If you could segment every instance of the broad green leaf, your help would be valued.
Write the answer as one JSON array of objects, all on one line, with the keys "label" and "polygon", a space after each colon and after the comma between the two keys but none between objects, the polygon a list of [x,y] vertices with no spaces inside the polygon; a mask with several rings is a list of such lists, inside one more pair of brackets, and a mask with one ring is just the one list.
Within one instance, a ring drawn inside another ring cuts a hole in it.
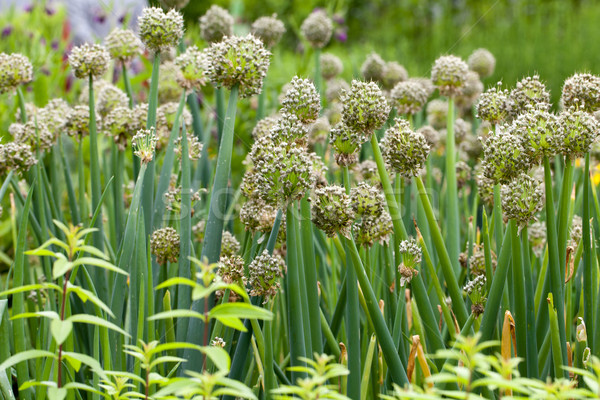
[{"label": "broad green leaf", "polygon": [[252,390],[242,383],[238,381],[224,377],[218,379],[218,383],[225,387],[221,389],[218,389],[214,392],[215,396],[218,396],[221,390],[227,390],[231,396],[240,397],[253,400],[257,399]]},{"label": "broad green leaf", "polygon": [[81,314],[75,314],[68,318],[71,322],[84,323],[92,325],[95,325],[113,330],[120,333],[126,337],[131,337],[128,333],[116,325],[101,318],[93,315]]},{"label": "broad green leaf", "polygon": [[172,310],[158,313],[148,318],[149,321],[151,321],[169,318],[198,318],[205,322],[205,318],[204,314],[190,310],[180,310]]},{"label": "broad green leaf", "polygon": [[59,220],[57,219],[53,219],[52,221],[58,228],[62,230],[66,237],[70,236],[71,230],[63,223]]},{"label": "broad green leaf", "polygon": [[80,245],[82,246],[77,246],[75,249],[76,251],[85,252],[102,259],[107,260],[109,259],[109,257],[101,251],[98,249],[92,246],[88,245]]},{"label": "broad green leaf", "polygon": [[228,289],[238,294],[244,299],[248,299],[248,296],[246,292],[243,288],[236,284],[229,284],[224,282],[212,283],[208,288],[206,288],[199,285],[195,287],[192,293],[192,300],[198,300],[209,296],[210,294],[219,290],[224,290]]},{"label": "broad green leaf", "polygon": [[48,390],[48,399],[51,400],[63,400],[66,398],[67,394],[67,389],[65,388],[49,387]]},{"label": "broad green leaf", "polygon": [[33,284],[16,287],[2,292],[0,292],[0,297],[12,295],[18,293],[26,292],[43,289],[49,289],[61,291],[63,290],[57,285],[50,283],[44,283],[42,284]]},{"label": "broad green leaf", "polygon": [[168,379],[155,372],[151,372],[149,375],[149,378],[150,384],[163,383],[169,382],[168,381]]},{"label": "broad green leaf", "polygon": [[47,249],[46,249],[38,248],[40,249],[31,250],[24,253],[28,255],[40,256],[44,256],[57,257],[57,253],[54,252]]},{"label": "broad green leaf", "polygon": [[162,344],[161,344],[150,350],[147,354],[151,355],[165,351],[173,350],[186,349],[195,349],[202,352],[203,347],[195,344],[184,342],[171,342]]},{"label": "broad green leaf", "polygon": [[[61,241],[56,238],[52,238],[50,239],[49,239],[40,246],[38,248],[24,252],[24,254],[31,255],[36,255],[35,252],[40,251],[38,250],[44,249],[50,246],[50,245],[54,245],[58,246],[62,248],[68,253],[69,249],[68,245]],[[65,257],[61,254],[56,252],[55,257],[61,256]]]},{"label": "broad green leaf", "polygon": [[251,319],[272,320],[273,314],[267,310],[256,306],[245,303],[227,303],[223,304],[220,304],[211,309],[208,316],[212,318],[229,317],[233,317]]},{"label": "broad green leaf", "polygon": [[74,266],[74,263],[70,262],[65,258],[57,258],[54,262],[52,271],[53,279],[57,279],[62,276],[67,272],[71,270]]},{"label": "broad green leaf", "polygon": [[76,360],[88,366],[102,379],[108,380],[108,378],[98,361],[91,357],[83,354],[71,352],[63,352],[63,356],[68,359]]},{"label": "broad green leaf", "polygon": [[151,370],[158,365],[168,362],[183,362],[187,361],[183,358],[172,356],[162,356],[153,360],[150,364],[149,369]]},{"label": "broad green leaf", "polygon": [[109,262],[101,259],[89,257],[81,257],[74,262],[72,266],[83,265],[90,265],[98,267],[114,272],[124,275],[129,275],[127,272],[121,269]]},{"label": "broad green leaf", "polygon": [[66,389],[71,390],[84,390],[93,393],[101,395],[109,399],[111,398],[99,390],[98,390],[91,386],[82,383],[76,382],[70,382],[62,386]]},{"label": "broad green leaf", "polygon": [[23,313],[11,317],[11,320],[26,318],[39,317],[43,317],[48,318],[52,320],[56,320],[61,318],[59,316],[56,312],[52,311],[41,311],[37,312]]},{"label": "broad green leaf", "polygon": [[16,354],[10,357],[1,364],[0,365],[0,371],[6,370],[11,367],[21,362],[33,359],[45,357],[56,359],[57,357],[55,354],[48,351],[40,350],[28,350]]},{"label": "broad green leaf", "polygon": [[109,315],[113,318],[115,317],[112,311],[109,307],[90,291],[89,291],[78,286],[73,285],[69,283],[67,289],[67,293],[72,292],[76,293],[83,303],[86,303],[88,300],[100,308]]},{"label": "broad green leaf", "polygon": [[105,374],[108,376],[122,377],[135,381],[139,383],[144,384],[144,379],[135,374],[123,371],[105,371]]},{"label": "broad green leaf", "polygon": [[246,332],[247,330],[243,323],[239,318],[235,317],[224,316],[216,317],[216,319],[224,325],[240,331],[242,332]]},{"label": "broad green leaf", "polygon": [[175,285],[185,285],[189,286],[194,287],[197,285],[196,281],[187,278],[179,277],[176,277],[168,279],[155,287],[156,290],[166,288]]},{"label": "broad green leaf", "polygon": [[223,348],[212,346],[203,346],[200,351],[201,351],[210,359],[220,372],[227,372],[230,370],[230,366],[231,362],[229,354]]},{"label": "broad green leaf", "polygon": [[53,319],[50,325],[51,334],[55,340],[57,345],[62,345],[68,337],[72,331],[73,325],[72,321],[68,320],[61,321],[60,319]]}]

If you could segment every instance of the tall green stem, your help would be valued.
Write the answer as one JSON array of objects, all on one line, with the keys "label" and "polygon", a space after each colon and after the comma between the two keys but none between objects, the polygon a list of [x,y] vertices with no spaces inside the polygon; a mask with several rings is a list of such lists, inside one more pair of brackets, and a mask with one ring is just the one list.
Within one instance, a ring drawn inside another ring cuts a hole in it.
[{"label": "tall green stem", "polygon": [[460,266],[458,262],[460,250],[460,234],[459,217],[458,198],[456,174],[456,156],[454,126],[454,100],[451,96],[448,100],[447,127],[446,150],[446,162],[445,166],[446,186],[446,213],[447,223],[446,240],[448,248],[448,253],[456,276],[460,275]]},{"label": "tall green stem", "polygon": [[515,307],[513,315],[515,319],[516,343],[517,355],[525,360],[519,364],[519,370],[522,376],[527,376],[527,372],[530,364],[530,358],[528,354],[531,351],[537,351],[537,349],[530,349],[526,347],[527,325],[527,306],[525,294],[524,279],[521,251],[521,241],[519,236],[518,227],[515,221],[511,219],[510,224],[512,247],[512,269],[513,277],[512,282],[514,286],[515,300]]},{"label": "tall green stem", "polygon": [[583,253],[583,297],[584,319],[589,337],[594,337],[595,329],[594,330],[595,322],[593,316],[593,310],[594,286],[593,275],[592,270],[594,267],[592,263],[590,230],[590,155],[586,152],[585,159],[585,167],[583,179],[583,203],[582,224],[583,236],[582,234],[584,252]]}]

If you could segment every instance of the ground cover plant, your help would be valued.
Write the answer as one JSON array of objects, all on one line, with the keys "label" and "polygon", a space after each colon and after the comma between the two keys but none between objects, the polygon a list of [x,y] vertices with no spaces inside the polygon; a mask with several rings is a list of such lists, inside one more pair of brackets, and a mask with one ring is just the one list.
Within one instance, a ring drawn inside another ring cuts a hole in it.
[{"label": "ground cover plant", "polygon": [[[0,53],[0,90],[4,109],[14,108],[0,148],[0,201],[10,246],[3,248],[2,259],[8,266],[0,286],[0,393],[6,399],[194,399],[198,398],[301,399],[596,398],[600,395],[600,313],[597,236],[600,232],[597,165],[600,99],[600,76],[576,71],[563,82],[558,104],[553,104],[543,76],[526,76],[513,86],[481,83],[494,72],[495,58],[488,50],[478,49],[464,59],[448,53],[433,60],[429,77],[411,77],[400,63],[370,52],[350,82],[341,78],[344,61],[326,50],[335,26],[325,9],[314,10],[299,27],[304,45],[311,48],[312,68],[305,76],[292,71],[281,91],[269,79],[286,26],[275,16],[260,17],[242,34],[227,10],[213,5],[186,34],[179,1],[165,8],[147,7],[138,20],[138,32],[117,28],[102,42],[70,47],[56,75],[69,78],[79,94],[49,99],[29,90],[39,74],[25,53]],[[147,67],[149,76],[136,72],[135,64]]]}]

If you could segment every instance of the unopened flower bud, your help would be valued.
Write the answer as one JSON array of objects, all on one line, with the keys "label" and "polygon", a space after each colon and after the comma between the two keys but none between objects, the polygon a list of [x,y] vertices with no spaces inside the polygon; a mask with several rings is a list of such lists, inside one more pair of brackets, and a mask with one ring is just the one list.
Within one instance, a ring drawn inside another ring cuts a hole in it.
[{"label": "unopened flower bud", "polygon": [[257,19],[251,26],[251,32],[263,42],[266,48],[271,48],[277,44],[286,30],[283,22],[277,19],[276,13],[272,16],[264,16]]},{"label": "unopened flower bud", "polygon": [[329,43],[331,37],[333,32],[333,25],[332,21],[323,10],[318,10],[311,13],[303,22],[301,26],[302,34],[311,45],[316,48],[322,48]]},{"label": "unopened flower bud", "polygon": [[69,64],[70,64],[74,74],[77,78],[86,79],[91,76],[94,78],[99,78],[107,71],[110,60],[110,56],[105,47],[97,44],[89,45],[91,44],[84,43],[83,45],[73,48],[69,56]]},{"label": "unopened flower bud", "polygon": [[495,68],[496,62],[495,58],[492,53],[487,50],[488,49],[480,48],[473,51],[473,53],[469,56],[468,60],[468,64],[469,68],[477,73],[481,78],[485,78],[491,76],[493,73]]},{"label": "unopened flower bud", "polygon": [[112,58],[120,61],[124,63],[130,62],[132,59],[141,54],[142,50],[142,45],[141,41],[133,31],[126,29],[114,28],[105,39],[105,45]]},{"label": "unopened flower bud", "polygon": [[443,56],[437,59],[432,68],[431,79],[433,83],[438,89],[443,96],[449,97],[453,97],[459,94],[465,84],[467,78],[468,66],[463,60],[458,57],[451,55]]},{"label": "unopened flower bud", "polygon": [[28,83],[33,80],[33,68],[29,59],[21,54],[16,53],[10,54],[0,53],[0,94],[13,91],[20,85]]},{"label": "unopened flower bud", "polygon": [[320,65],[322,77],[326,80],[329,80],[335,78],[343,72],[344,67],[342,62],[340,58],[333,54],[329,53],[323,53],[320,58]]}]

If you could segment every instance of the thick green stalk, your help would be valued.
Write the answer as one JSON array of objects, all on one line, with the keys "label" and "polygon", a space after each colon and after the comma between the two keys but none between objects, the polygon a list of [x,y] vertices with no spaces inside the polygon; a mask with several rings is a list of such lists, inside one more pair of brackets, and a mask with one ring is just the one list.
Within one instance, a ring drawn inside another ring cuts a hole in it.
[{"label": "thick green stalk", "polygon": [[386,324],[383,316],[379,308],[379,305],[364,269],[362,262],[354,241],[343,237],[351,256],[353,263],[352,263],[358,279],[361,290],[364,296],[369,315],[373,323],[375,333],[382,349],[383,354],[388,366],[391,377],[394,383],[403,386],[408,383],[405,368],[401,361],[389,330]]},{"label": "thick green stalk", "polygon": [[453,310],[461,327],[464,325],[468,317],[467,310],[462,296],[462,292],[458,285],[455,273],[439,227],[436,220],[435,215],[422,180],[419,176],[415,177],[420,198],[424,208],[427,218],[434,245],[437,251],[441,267],[452,302]]},{"label": "thick green stalk", "polygon": [[503,234],[502,211],[501,204],[501,200],[500,185],[496,183],[493,188],[494,199],[493,210],[493,214],[494,234],[496,245],[496,253],[500,252],[502,242]]},{"label": "thick green stalk", "polygon": [[[555,304],[556,310],[557,320],[560,336],[560,345],[562,349],[561,360],[567,359],[566,340],[566,333],[564,317],[564,299],[563,294],[564,270],[560,265],[560,261],[558,248],[556,224],[554,211],[554,207],[551,169],[548,157],[545,155],[544,160],[546,212],[546,223],[547,239],[549,255],[549,266],[552,292],[556,300]],[[564,374],[566,378],[566,370]]]},{"label": "thick green stalk", "polygon": [[535,317],[534,287],[533,286],[532,269],[530,259],[530,255],[529,240],[527,226],[524,226],[521,232],[522,242],[522,253],[524,277],[525,291],[527,310],[526,318],[527,322],[527,334],[526,338],[527,352],[527,376],[530,378],[538,378],[539,375],[537,366],[538,362],[538,353]]},{"label": "thick green stalk", "polygon": [[567,373],[562,370],[564,357],[563,359],[562,354],[562,342],[560,337],[559,324],[556,307],[555,309],[553,299],[553,294],[549,293],[547,301],[548,301],[549,314],[550,324],[550,330],[552,350],[553,361],[554,367],[554,376],[557,378]]},{"label": "thick green stalk", "polygon": [[446,176],[446,219],[447,223],[446,240],[449,255],[456,277],[460,274],[459,256],[461,243],[460,238],[459,213],[456,173],[456,154],[454,128],[454,120],[455,116],[454,107],[454,99],[451,97],[448,98],[447,126],[446,149],[445,178]]},{"label": "thick green stalk", "polygon": [[27,121],[27,115],[25,98],[24,97],[21,86],[17,86],[16,93],[17,91],[17,97],[20,114],[21,119],[21,123],[25,124]]},{"label": "thick green stalk", "polygon": [[[361,365],[360,326],[360,318],[359,297],[356,272],[352,266],[353,262],[352,258],[346,244],[344,244],[346,255],[346,289],[347,294],[346,305],[346,336],[348,355],[348,368],[350,372],[348,377],[347,394],[351,399],[358,399],[361,395]],[[350,178],[348,166],[342,167],[346,194],[350,195]]]},{"label": "thick green stalk", "polygon": [[[566,157],[562,185],[560,194],[557,225],[559,260],[561,276],[565,277],[566,253],[568,231],[569,204],[572,188],[573,177],[574,173],[573,162],[569,157]],[[562,286],[562,292],[564,295],[564,280]]]},{"label": "thick green stalk", "polygon": [[[287,264],[288,269],[286,277],[287,279],[287,300],[289,335],[289,343],[291,360],[290,361],[291,366],[300,366],[305,364],[299,358],[307,356],[306,351],[304,332],[301,300],[300,279],[304,279],[299,274],[298,262],[296,230],[295,225],[297,224],[296,217],[297,211],[294,203],[288,205],[286,218]],[[292,381],[296,382],[298,378],[303,378],[305,374],[295,370],[292,374]]]},{"label": "thick green stalk", "polygon": [[[218,137],[217,142],[220,146],[221,139],[224,134],[223,131],[225,128],[225,124],[226,122],[224,117],[225,113],[224,106],[225,108],[225,88],[221,87],[215,89],[217,120],[217,133]],[[226,111],[229,112],[229,109]]]},{"label": "thick green stalk", "polygon": [[583,246],[583,292],[584,294],[583,299],[584,319],[586,326],[588,337],[594,337],[595,328],[594,330],[595,322],[593,316],[593,300],[594,286],[592,269],[593,269],[591,249],[590,225],[590,156],[587,152],[585,158],[585,168],[583,178],[583,210],[582,214]]},{"label": "thick green stalk", "polygon": [[317,48],[314,49],[315,68],[314,83],[317,90],[319,94],[320,99],[321,97],[322,89],[321,68],[320,59],[321,53],[321,49]]},{"label": "thick green stalk", "polygon": [[115,220],[116,232],[116,236],[115,240],[117,244],[121,242],[125,218],[125,208],[123,194],[123,176],[125,168],[125,155],[124,151],[118,149],[114,146],[113,156],[116,158],[114,173],[115,178],[114,193]]},{"label": "thick green stalk", "polygon": [[[524,275],[521,253],[521,240],[519,236],[518,227],[515,221],[511,219],[510,223],[512,252],[512,269],[513,277],[512,281],[514,293],[519,294],[515,296],[515,308],[513,314],[515,320],[516,342],[517,355],[524,360],[519,366],[519,370],[522,376],[527,376],[531,364],[530,353],[537,351],[537,349],[529,349],[526,344],[527,328],[527,306],[525,294]],[[537,362],[532,366],[537,367]]]}]

